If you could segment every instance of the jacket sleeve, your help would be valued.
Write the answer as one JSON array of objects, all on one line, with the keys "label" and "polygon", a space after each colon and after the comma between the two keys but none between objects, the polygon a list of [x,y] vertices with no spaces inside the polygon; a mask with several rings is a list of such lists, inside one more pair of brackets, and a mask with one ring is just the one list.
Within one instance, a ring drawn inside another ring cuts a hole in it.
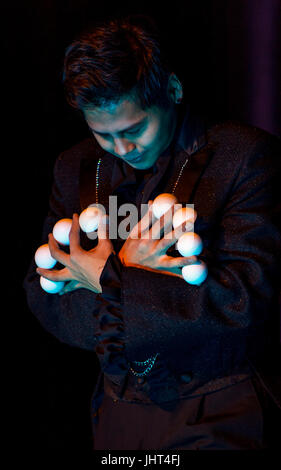
[{"label": "jacket sleeve", "polygon": [[265,141],[258,144],[255,151],[245,157],[231,192],[221,214],[216,235],[208,250],[202,252],[202,257],[208,264],[208,276],[204,283],[199,286],[192,286],[180,278],[131,267],[120,267],[120,289],[119,301],[121,301],[124,330],[123,336],[127,355],[130,360],[144,360],[157,352],[176,357],[176,352],[185,357],[191,368],[196,357],[198,362],[203,361],[212,367],[212,357],[206,358],[206,347],[210,351],[214,350],[214,357],[221,362],[222,370],[240,361],[253,349],[254,353],[263,347],[264,330],[274,311],[273,305],[280,288],[281,268],[280,199],[278,195],[278,183],[280,179],[280,142],[274,145]]},{"label": "jacket sleeve", "polygon": [[[33,258],[23,284],[25,289],[29,308],[39,321],[44,328],[58,339],[67,344],[89,350],[93,350],[96,343],[95,333],[96,329],[95,320],[95,310],[97,306],[97,295],[86,289],[79,289],[63,295],[53,294],[49,294],[42,290],[39,281],[40,277],[36,272],[36,266]],[[54,170],[54,180],[50,199],[48,215],[44,222],[41,244],[46,243],[48,235],[52,230],[55,223],[62,218],[72,218],[73,213],[79,211],[79,198],[77,170],[72,166],[65,163],[63,154],[62,153],[56,162]]]}]

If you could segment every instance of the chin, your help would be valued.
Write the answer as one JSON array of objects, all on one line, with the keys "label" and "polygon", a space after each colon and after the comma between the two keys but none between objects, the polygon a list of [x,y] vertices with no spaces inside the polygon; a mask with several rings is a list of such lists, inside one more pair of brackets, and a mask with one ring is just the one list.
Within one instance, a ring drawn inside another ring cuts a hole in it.
[{"label": "chin", "polygon": [[157,158],[154,158],[146,159],[142,161],[135,163],[135,167],[136,169],[145,170],[153,167],[156,162],[158,158],[158,155]]},{"label": "chin", "polygon": [[136,169],[143,170],[145,170],[150,168],[154,165],[146,162],[139,162],[134,164],[133,163],[130,165]]}]

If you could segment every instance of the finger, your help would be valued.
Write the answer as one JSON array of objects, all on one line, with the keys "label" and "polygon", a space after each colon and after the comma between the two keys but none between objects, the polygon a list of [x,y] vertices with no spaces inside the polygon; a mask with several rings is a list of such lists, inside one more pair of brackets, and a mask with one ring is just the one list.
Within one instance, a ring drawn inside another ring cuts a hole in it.
[{"label": "finger", "polygon": [[184,257],[175,257],[177,258],[167,256],[163,259],[162,259],[161,263],[162,267],[169,268],[178,268],[183,267],[187,265],[193,264],[197,262],[197,258],[196,256]]},{"label": "finger", "polygon": [[167,268],[163,267],[160,269],[154,269],[146,267],[145,269],[152,272],[161,273],[166,275],[175,276],[182,278],[183,278],[181,270],[181,268],[173,267],[175,268]]},{"label": "finger", "polygon": [[147,205],[147,209],[145,213],[140,220],[133,228],[130,233],[129,238],[135,238],[133,239],[143,238],[147,238],[143,236],[152,224],[157,220],[153,213],[152,208],[152,202],[154,201],[149,201]]},{"label": "finger", "polygon": [[38,274],[52,281],[67,281],[72,280],[71,272],[67,269],[56,270],[52,270],[41,268],[37,268],[36,271]]},{"label": "finger", "polygon": [[163,274],[170,275],[170,276],[174,276],[178,277],[183,278],[181,270],[181,268],[177,268],[176,267],[172,268],[162,268],[164,269],[157,271]]},{"label": "finger", "polygon": [[144,234],[149,231],[150,227],[158,220],[155,216],[153,212],[153,202],[151,199],[148,203],[148,207],[147,211],[140,221],[140,235],[142,238]]},{"label": "finger", "polygon": [[78,289],[82,287],[81,283],[79,281],[73,280],[65,284],[65,285],[61,291],[59,291],[59,295],[63,295],[63,294],[71,292]]},{"label": "finger", "polygon": [[187,232],[189,231],[193,231],[194,227],[194,226],[193,222],[188,222],[184,221],[180,226],[173,230],[167,233],[165,233],[165,236],[158,242],[157,247],[158,253],[166,253],[168,249],[176,243],[182,234]]},{"label": "finger", "polygon": [[74,213],[73,216],[72,220],[72,224],[71,229],[69,235],[70,247],[70,251],[72,252],[78,249],[81,249],[80,242],[80,232],[79,217],[77,213]]},{"label": "finger", "polygon": [[162,236],[164,234],[171,230],[173,217],[175,211],[175,207],[171,206],[161,217],[154,222],[151,227],[148,234],[148,238],[151,239],[157,239],[159,240]]},{"label": "finger", "polygon": [[99,223],[97,233],[99,242],[101,240],[105,240],[109,239],[109,216],[107,215],[103,215],[100,220]]},{"label": "finger", "polygon": [[69,255],[60,249],[59,246],[52,233],[51,232],[48,236],[48,244],[50,252],[52,257],[65,266],[69,265]]}]

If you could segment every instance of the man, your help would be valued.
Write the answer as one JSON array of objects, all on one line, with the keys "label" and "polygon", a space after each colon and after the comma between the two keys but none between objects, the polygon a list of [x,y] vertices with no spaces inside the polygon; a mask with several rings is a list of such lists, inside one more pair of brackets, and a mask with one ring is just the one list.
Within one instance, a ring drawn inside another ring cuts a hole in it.
[{"label": "man", "polygon": [[[94,449],[260,449],[269,446],[267,407],[279,407],[276,392],[264,379],[259,364],[267,361],[268,368],[274,361],[280,280],[281,235],[278,224],[277,176],[280,169],[280,141],[263,131],[236,123],[206,124],[183,103],[184,90],[174,71],[169,68],[155,33],[146,25],[134,20],[113,20],[78,38],[65,52],[64,81],[68,102],[82,113],[93,136],[60,155],[56,163],[49,212],[44,225],[42,241],[46,242],[48,234],[51,255],[64,266],[59,270],[36,269],[33,262],[25,281],[28,301],[31,309],[45,328],[63,342],[95,351],[100,361],[101,372],[93,399],[93,427]],[[183,227],[173,230],[172,214],[157,221],[153,215],[151,201],[162,192],[173,193],[181,204],[193,204],[198,214],[194,231],[202,237],[204,249],[199,257],[208,265],[208,278],[199,286],[187,284],[182,278],[181,267],[195,262],[195,257],[181,257],[174,248]],[[79,231],[78,214],[94,201],[109,209],[109,196],[117,196],[118,208],[124,203],[149,204],[148,209],[125,241],[118,238],[109,239],[107,224],[100,223],[96,244]],[[63,252],[51,234],[54,223],[61,218],[74,216],[70,236],[70,253]],[[40,289],[38,274],[55,281],[68,281],[61,294],[49,295]],[[158,237],[151,237],[152,226]],[[170,237],[163,237],[164,228]]]}]

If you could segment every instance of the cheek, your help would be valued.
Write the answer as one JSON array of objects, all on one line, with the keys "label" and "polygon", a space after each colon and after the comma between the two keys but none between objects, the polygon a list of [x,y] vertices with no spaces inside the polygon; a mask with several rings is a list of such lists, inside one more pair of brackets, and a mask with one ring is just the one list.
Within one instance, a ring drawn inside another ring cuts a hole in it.
[{"label": "cheek", "polygon": [[104,150],[109,151],[112,147],[109,141],[106,140],[98,136],[99,135],[94,135],[95,138],[98,143]]},{"label": "cheek", "polygon": [[159,139],[161,138],[161,132],[160,127],[157,122],[156,124],[151,124],[151,126],[146,131],[140,139],[138,139],[138,144],[141,146],[146,148],[153,147],[159,143]]}]

